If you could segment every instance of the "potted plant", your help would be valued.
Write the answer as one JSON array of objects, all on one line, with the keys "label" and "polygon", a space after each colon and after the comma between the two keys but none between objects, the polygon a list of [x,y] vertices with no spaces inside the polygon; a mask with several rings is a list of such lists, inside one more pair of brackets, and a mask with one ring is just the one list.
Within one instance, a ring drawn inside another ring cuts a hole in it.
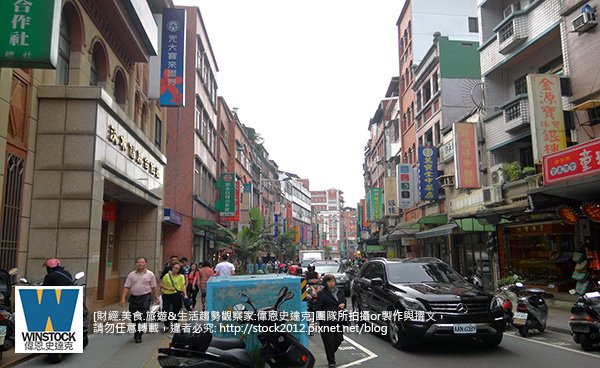
[{"label": "potted plant", "polygon": [[502,169],[506,175],[506,178],[510,181],[515,181],[520,179],[521,175],[521,170],[519,162],[515,161],[507,165]]},{"label": "potted plant", "polygon": [[536,174],[537,173],[536,168],[527,166],[522,169],[522,174],[526,177],[532,176]]}]

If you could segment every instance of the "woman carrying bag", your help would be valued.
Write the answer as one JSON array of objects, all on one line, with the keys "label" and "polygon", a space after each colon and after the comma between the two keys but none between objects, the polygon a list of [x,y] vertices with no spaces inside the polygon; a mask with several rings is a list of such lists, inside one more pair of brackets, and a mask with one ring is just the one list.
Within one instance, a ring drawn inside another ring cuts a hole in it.
[{"label": "woman carrying bag", "polygon": [[[336,312],[345,310],[346,306],[346,299],[343,291],[337,288],[335,278],[332,274],[327,274],[322,278],[323,289],[317,293],[317,299],[315,307],[315,311]],[[321,331],[321,335],[325,349],[329,368],[335,368],[336,364],[335,359],[335,353],[338,349],[344,339],[342,330],[343,321],[336,321],[326,320],[324,321],[318,321],[320,325],[326,327]],[[336,330],[338,331],[326,331],[327,328]]]},{"label": "woman carrying bag", "polygon": [[190,265],[190,271],[188,275],[187,274],[188,279],[187,288],[187,294],[191,302],[190,308],[187,309],[191,311],[195,309],[197,296],[199,292],[200,274],[198,266],[195,262]]},{"label": "woman carrying bag", "polygon": [[[173,312],[176,316],[180,312],[185,300],[183,299],[187,299],[187,293],[185,289],[185,277],[179,273],[181,266],[178,264],[174,264],[172,268],[163,278],[161,283],[163,303],[163,311],[168,312]],[[168,320],[164,322],[166,327],[170,327],[172,321]]]}]

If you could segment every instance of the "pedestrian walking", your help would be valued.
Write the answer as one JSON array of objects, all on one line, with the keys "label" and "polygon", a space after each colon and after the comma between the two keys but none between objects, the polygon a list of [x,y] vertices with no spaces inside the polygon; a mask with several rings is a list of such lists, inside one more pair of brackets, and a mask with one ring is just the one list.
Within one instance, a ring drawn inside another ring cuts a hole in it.
[{"label": "pedestrian walking", "polygon": [[[177,263],[172,266],[172,270],[167,273],[163,278],[161,284],[163,303],[163,311],[168,313],[173,311],[176,317],[183,307],[183,297],[187,298],[187,292],[185,288],[185,277],[180,272],[181,265]],[[165,323],[166,328],[171,326],[172,319],[168,319]],[[177,316],[174,320],[177,321]]]},{"label": "pedestrian walking", "polygon": [[190,265],[188,264],[188,260],[186,257],[182,257],[180,260],[181,269],[180,273],[184,275],[188,275],[190,271]]},{"label": "pedestrian walking", "polygon": [[190,306],[190,310],[194,310],[196,305],[197,297],[199,290],[199,286],[200,274],[197,263],[193,262],[190,266],[190,271],[187,276],[188,280],[187,287],[187,293],[192,302]]},{"label": "pedestrian walking", "polygon": [[[146,321],[146,316],[152,303],[153,297],[156,304],[160,304],[159,295],[157,289],[157,282],[155,274],[151,271],[147,269],[147,261],[145,257],[138,257],[136,260],[136,269],[128,274],[121,294],[121,298],[120,302],[121,306],[125,306],[127,294],[129,294],[129,311],[132,315],[132,319],[135,324],[135,328],[134,339],[137,344],[142,342],[142,332],[139,326]],[[136,312],[141,313],[141,318],[133,317]]]},{"label": "pedestrian walking", "polygon": [[207,283],[209,279],[215,275],[215,273],[212,267],[210,262],[206,260],[202,264],[202,266],[199,271],[200,276],[199,279],[199,284],[201,296],[202,310],[204,312],[206,305]]},{"label": "pedestrian walking", "polygon": [[229,255],[225,252],[221,257],[222,261],[215,266],[215,275],[218,276],[231,276],[235,274],[235,269],[236,269],[234,265],[228,261]]},{"label": "pedestrian walking", "polygon": [[[330,274],[326,274],[323,278],[323,285],[325,286],[317,295],[317,299],[315,307],[316,311],[323,311],[327,314],[330,312],[335,312],[337,316],[338,311],[344,310],[346,301],[343,291],[337,288],[335,277]],[[335,368],[336,364],[335,359],[335,353],[343,341],[342,322],[335,320],[327,319],[324,321],[319,321],[320,325],[324,327],[330,331],[322,330],[321,335],[325,350],[329,368]]]},{"label": "pedestrian walking", "polygon": [[174,255],[172,257],[171,255],[169,262],[165,267],[162,272],[160,277],[161,281],[165,275],[170,271],[172,270],[172,266],[175,264],[179,264],[179,257]]}]

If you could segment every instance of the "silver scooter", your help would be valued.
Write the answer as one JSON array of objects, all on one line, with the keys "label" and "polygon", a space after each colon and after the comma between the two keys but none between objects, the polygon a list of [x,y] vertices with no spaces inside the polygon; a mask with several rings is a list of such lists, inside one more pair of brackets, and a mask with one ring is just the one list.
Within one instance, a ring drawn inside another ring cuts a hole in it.
[{"label": "silver scooter", "polygon": [[545,298],[553,298],[553,295],[541,289],[535,288],[524,289],[523,283],[519,282],[515,284],[516,285],[518,298],[516,311],[513,317],[513,325],[519,330],[519,334],[523,337],[528,337],[530,330],[534,329],[542,333],[546,328],[548,313],[548,307],[545,301]]}]

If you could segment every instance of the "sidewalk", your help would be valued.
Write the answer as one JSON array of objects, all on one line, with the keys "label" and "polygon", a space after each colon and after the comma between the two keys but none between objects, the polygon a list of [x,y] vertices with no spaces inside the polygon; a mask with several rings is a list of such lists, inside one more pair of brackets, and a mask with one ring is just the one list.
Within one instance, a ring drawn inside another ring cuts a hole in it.
[{"label": "sidewalk", "polygon": [[568,293],[554,293],[554,298],[547,299],[547,303],[549,310],[547,324],[547,329],[551,331],[568,334],[571,335],[571,330],[569,325],[570,311],[571,308],[578,298],[578,295],[572,295]]}]

